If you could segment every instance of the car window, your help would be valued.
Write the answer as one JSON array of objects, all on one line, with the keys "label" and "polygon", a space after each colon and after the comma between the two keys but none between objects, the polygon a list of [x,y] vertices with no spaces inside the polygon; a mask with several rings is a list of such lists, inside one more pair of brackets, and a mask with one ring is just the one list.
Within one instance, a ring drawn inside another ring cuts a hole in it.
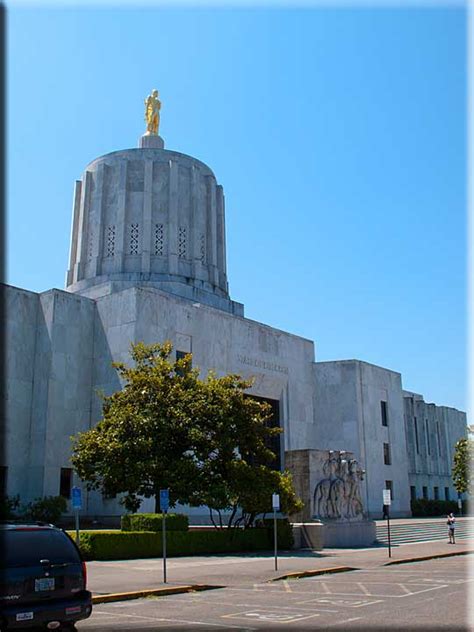
[{"label": "car window", "polygon": [[0,563],[2,567],[38,565],[41,559],[48,559],[52,563],[60,563],[67,562],[80,563],[80,557],[74,545],[65,534],[59,531],[35,529],[20,529],[16,530],[6,530],[1,533],[4,557]]}]

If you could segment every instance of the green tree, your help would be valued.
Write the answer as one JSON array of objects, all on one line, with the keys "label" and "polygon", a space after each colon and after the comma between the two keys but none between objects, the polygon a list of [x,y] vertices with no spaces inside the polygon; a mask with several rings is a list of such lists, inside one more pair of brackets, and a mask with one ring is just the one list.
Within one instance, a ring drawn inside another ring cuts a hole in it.
[{"label": "green tree", "polygon": [[471,474],[474,463],[474,443],[471,439],[463,438],[456,443],[455,448],[452,471],[452,474],[454,486],[458,493],[467,493],[472,494],[473,484]]},{"label": "green tree", "polygon": [[221,511],[232,510],[230,524],[240,521],[249,527],[257,514],[266,510],[273,492],[279,492],[282,499],[282,509],[291,512],[299,509],[303,505],[296,497],[288,473],[280,473],[270,468],[275,455],[268,447],[269,438],[282,430],[269,427],[270,407],[244,395],[253,383],[237,375],[218,377],[211,371],[204,380],[199,378],[199,370],[191,367],[191,354],[177,361],[171,361],[172,347],[170,343],[150,345],[132,344],[131,354],[134,365],[129,367],[122,363],[114,364],[124,384],[123,389],[103,400],[103,417],[96,427],[73,438],[73,465],[89,489],[97,489],[107,494],[124,494],[122,501],[127,510],[136,511],[141,503],[140,497],[158,497],[160,488],[169,488],[171,507],[178,502],[195,506],[206,505],[219,516],[219,526],[222,526]]}]

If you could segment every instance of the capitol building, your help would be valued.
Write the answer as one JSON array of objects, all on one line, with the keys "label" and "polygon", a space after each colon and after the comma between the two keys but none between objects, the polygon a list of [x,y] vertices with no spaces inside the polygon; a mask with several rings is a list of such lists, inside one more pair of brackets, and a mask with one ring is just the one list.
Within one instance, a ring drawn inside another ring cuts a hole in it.
[{"label": "capitol building", "polygon": [[[94,426],[102,418],[100,392],[110,394],[122,387],[111,362],[130,362],[130,343],[171,341],[178,358],[189,352],[204,376],[211,369],[219,374],[236,373],[255,380],[250,394],[271,404],[274,424],[281,426],[279,465],[285,467],[285,453],[296,450],[344,450],[354,454],[366,471],[360,494],[369,518],[381,517],[383,488],[392,489],[391,516],[409,516],[411,498],[456,499],[450,472],[455,443],[467,434],[465,412],[425,401],[421,394],[404,391],[401,373],[357,359],[317,362],[313,341],[246,318],[244,305],[231,299],[226,261],[225,191],[210,167],[194,157],[166,148],[158,132],[157,93],[149,96],[148,128],[136,148],[114,151],[89,162],[74,189],[69,265],[64,288],[37,293],[21,288],[5,285],[6,327],[5,449],[0,469],[1,491],[27,502],[46,495],[69,495],[72,485],[81,485],[71,467],[71,436]],[[118,516],[124,511],[118,499],[83,491],[83,515],[97,518]],[[209,514],[205,508],[187,508],[192,523],[204,522]],[[143,502],[142,510],[153,509],[152,499]]]}]

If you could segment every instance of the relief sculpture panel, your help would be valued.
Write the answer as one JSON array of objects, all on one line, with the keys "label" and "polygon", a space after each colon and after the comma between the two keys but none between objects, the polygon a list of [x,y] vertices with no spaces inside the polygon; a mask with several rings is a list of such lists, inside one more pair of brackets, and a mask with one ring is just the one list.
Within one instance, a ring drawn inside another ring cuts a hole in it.
[{"label": "relief sculpture panel", "polygon": [[361,493],[361,482],[363,481],[365,472],[356,459],[350,457],[349,453],[342,451],[327,451],[327,458],[323,463],[322,470],[323,478],[315,485],[313,496],[314,517],[323,520],[363,520],[364,514]]}]

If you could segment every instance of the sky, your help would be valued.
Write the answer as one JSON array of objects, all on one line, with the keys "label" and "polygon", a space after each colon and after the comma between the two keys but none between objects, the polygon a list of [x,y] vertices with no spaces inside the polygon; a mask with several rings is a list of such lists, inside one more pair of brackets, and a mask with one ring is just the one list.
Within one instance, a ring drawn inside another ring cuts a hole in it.
[{"label": "sky", "polygon": [[37,292],[63,287],[68,260],[74,182],[91,160],[108,152],[133,147],[144,132],[143,101],[153,88],[159,89],[162,104],[160,132],[167,148],[197,157],[212,168],[226,195],[227,264],[231,298],[244,303],[246,317],[315,341],[316,360],[361,359],[402,373],[403,388],[423,394],[426,401],[466,410],[466,149],[466,14],[462,5],[408,8],[372,6],[249,7],[245,8],[130,6],[68,8],[10,5],[7,18],[7,283]]}]

